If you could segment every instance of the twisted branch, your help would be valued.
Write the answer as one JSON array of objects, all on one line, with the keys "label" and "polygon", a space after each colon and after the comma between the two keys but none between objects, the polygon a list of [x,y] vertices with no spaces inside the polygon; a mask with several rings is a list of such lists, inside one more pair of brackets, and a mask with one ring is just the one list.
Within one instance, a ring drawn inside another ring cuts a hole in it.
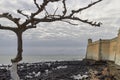
[{"label": "twisted branch", "polygon": [[[75,16],[75,14],[80,12],[91,7],[101,1],[103,0],[99,0],[92,3],[88,4],[88,6],[81,8],[80,8],[77,10],[72,10],[71,13],[70,13],[67,15],[66,16],[67,10],[65,1],[67,0],[62,0],[64,11],[63,9],[63,14],[61,15],[54,14],[57,12],[57,8],[55,11],[53,15],[48,15],[50,14],[46,11],[45,7],[45,5],[46,7],[49,2],[53,2],[62,1],[60,0],[44,0],[44,1],[41,6],[41,8],[32,15],[31,16],[32,18],[30,19],[34,20],[35,24],[37,24],[41,22],[49,22],[58,21],[62,21],[66,19],[78,21],[89,24],[93,26],[98,26],[98,28],[101,24],[101,22],[96,22],[82,19],[78,17],[73,17],[74,14]],[[35,18],[35,16],[43,11],[44,9],[46,12],[46,13],[45,17],[41,18]],[[29,21],[25,22],[27,26],[28,23],[31,23],[31,20],[27,20]],[[71,22],[67,21],[66,22],[71,24]]]},{"label": "twisted branch", "polygon": [[92,3],[91,2],[88,6],[81,8],[80,8],[77,10],[72,10],[70,16],[72,16],[76,13],[78,13],[82,11],[91,7],[101,1],[103,0],[99,0],[97,1],[96,1]]},{"label": "twisted branch", "polygon": [[[38,10],[33,13],[31,13],[31,15],[24,14],[22,11],[23,10],[17,10],[18,13],[26,17],[27,18],[26,21],[24,21],[21,25],[19,22],[20,18],[13,18],[13,16],[11,14],[7,13],[0,14],[0,18],[6,18],[12,21],[16,24],[17,24],[18,29],[19,28],[20,28],[24,29],[22,28],[28,29],[28,27],[33,28],[31,27],[32,25],[34,29],[35,28],[34,25],[35,27],[38,23],[43,22],[47,22],[62,21],[67,22],[67,23],[75,25],[74,24],[74,23],[67,20],[73,20],[78,21],[89,24],[93,26],[98,26],[98,27],[103,23],[99,22],[96,22],[87,20],[87,19],[85,20],[78,17],[75,17],[75,14],[80,12],[91,7],[101,1],[103,0],[98,0],[89,4],[88,5],[88,6],[81,8],[80,8],[76,10],[72,10],[69,14],[65,14],[67,13],[66,2],[66,0],[43,0],[43,3],[40,5],[38,4],[36,0],[32,0],[34,1],[34,3],[38,9]],[[63,9],[62,13],[64,14],[56,14],[58,8],[56,9],[53,15],[50,15],[46,9],[46,7],[48,4],[48,3],[52,2],[50,3],[55,2],[59,2],[57,1],[62,1],[64,11]],[[44,12],[44,9],[46,13],[44,14],[46,15],[41,18],[37,17],[39,18],[34,17],[42,13],[43,10]],[[27,25],[32,24],[29,26]]]},{"label": "twisted branch", "polygon": [[12,18],[14,17],[10,14],[8,13],[2,13],[4,14],[0,14],[0,18],[6,18],[11,21],[15,23],[17,26],[20,26],[19,22],[20,18]]},{"label": "twisted branch", "polygon": [[62,1],[64,10],[63,12],[63,16],[65,16],[67,12],[67,10],[65,0]]},{"label": "twisted branch", "polygon": [[36,0],[34,0],[34,3],[39,10],[40,8],[41,7],[37,4]]},{"label": "twisted branch", "polygon": [[10,30],[15,32],[15,30],[16,28],[8,26],[2,26],[0,23],[0,29],[5,30]]},{"label": "twisted branch", "polygon": [[17,10],[18,13],[24,16],[28,19],[29,19],[29,15],[23,13],[22,10]]}]

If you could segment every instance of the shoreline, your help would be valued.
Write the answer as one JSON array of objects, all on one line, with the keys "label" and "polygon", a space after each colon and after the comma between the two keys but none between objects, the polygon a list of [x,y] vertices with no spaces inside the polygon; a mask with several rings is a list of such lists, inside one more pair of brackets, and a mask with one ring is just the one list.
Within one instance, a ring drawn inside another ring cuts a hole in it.
[{"label": "shoreline", "polygon": [[[61,56],[57,55],[42,55],[36,56],[37,55],[33,56],[23,56],[23,60],[19,63],[29,63],[27,62],[33,63],[40,62],[53,61],[61,61],[66,60],[64,61],[69,60],[69,61],[76,60],[81,60],[85,57],[84,56],[78,55],[59,55]],[[10,60],[16,56],[0,56],[0,64],[9,64],[7,65],[11,64],[11,61]]]},{"label": "shoreline", "polygon": [[[114,63],[109,62],[109,63],[105,61],[102,61],[98,62],[100,61],[87,60],[83,59],[85,60],[81,60],[65,61],[50,61],[44,62],[28,63],[22,63],[18,64],[18,73],[20,77],[23,80],[27,80],[25,79],[30,80],[76,80],[80,79],[89,80],[95,80],[93,79],[103,80],[107,79],[112,80],[119,80],[114,78],[116,77],[116,76],[110,73],[113,71],[111,71],[112,69],[110,70],[111,67],[108,65],[112,64],[112,67]],[[0,80],[10,80],[10,74],[9,72],[10,64],[9,67],[2,66],[3,68],[0,67]]]}]

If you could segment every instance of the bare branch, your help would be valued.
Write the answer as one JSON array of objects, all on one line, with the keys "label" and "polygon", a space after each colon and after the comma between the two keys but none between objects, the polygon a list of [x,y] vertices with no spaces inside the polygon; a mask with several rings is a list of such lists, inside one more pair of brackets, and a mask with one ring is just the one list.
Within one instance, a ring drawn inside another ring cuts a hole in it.
[{"label": "bare branch", "polygon": [[[47,4],[52,0],[43,0],[43,3],[39,6],[41,7],[37,9],[39,10],[35,11],[37,12],[31,13],[30,19],[26,20],[22,25],[26,25],[30,23],[32,21],[34,21],[32,19],[46,8],[44,7],[48,5]],[[34,1],[34,3],[37,3],[35,5],[38,3]],[[53,0],[53,1],[54,1],[55,0]]]},{"label": "bare branch", "polygon": [[91,3],[87,6],[79,9],[77,10],[72,10],[72,13],[69,15],[72,16],[76,13],[78,13],[82,11],[91,7],[101,1],[103,0],[97,0],[99,1],[94,1],[96,2]]},{"label": "bare branch", "polygon": [[25,30],[33,28],[36,28],[36,25],[30,25],[26,27]]},{"label": "bare branch", "polygon": [[45,12],[45,16],[48,16],[49,14],[47,10],[46,9],[45,7],[44,9],[46,13]]},{"label": "bare branch", "polygon": [[6,18],[13,22],[19,27],[20,26],[19,22],[20,18],[13,18],[13,16],[11,14],[7,13],[2,13],[4,14],[0,14],[0,18]]},{"label": "bare branch", "polygon": [[64,10],[63,12],[63,16],[65,16],[67,12],[65,0],[62,1]]},{"label": "bare branch", "polygon": [[34,0],[34,3],[39,10],[40,8],[41,7],[37,4],[36,0]]},{"label": "bare branch", "polygon": [[[55,17],[51,19],[52,18],[43,18],[39,19],[37,18],[33,19],[37,22],[34,23],[37,24],[40,22],[51,22],[58,21],[62,21],[66,19],[69,20],[73,20],[78,21],[89,24],[93,26],[98,26],[99,28],[102,23],[100,21],[99,23],[87,20],[84,20],[77,17],[73,17],[65,16],[67,17],[62,17],[58,18],[60,17],[56,18]],[[74,24],[70,22],[69,22],[67,23]],[[76,23],[76,25],[77,25],[77,24]]]},{"label": "bare branch", "polygon": [[[62,21],[66,19],[79,21],[85,23],[89,24],[93,26],[98,26],[98,28],[101,24],[101,22],[97,23],[97,22],[90,21],[81,19],[78,17],[71,17],[75,14],[81,12],[81,11],[89,8],[99,2],[103,0],[99,0],[89,4],[88,6],[81,8],[80,8],[77,10],[73,10],[72,13],[69,14],[65,16],[65,15],[67,11],[66,7],[65,0],[62,0],[62,1],[64,8],[63,15],[54,15],[56,14],[52,15],[50,15],[43,17],[45,18],[37,19],[38,20],[34,19],[36,21],[35,24],[39,23],[40,22],[49,22],[58,21]],[[68,23],[72,24],[72,22],[67,21],[69,22]],[[56,8],[55,12],[55,14],[57,10]],[[75,23],[73,23],[73,24],[74,24]]]},{"label": "bare branch", "polygon": [[53,15],[55,15],[58,9],[57,7]]},{"label": "bare branch", "polygon": [[29,29],[36,28],[36,25],[29,25],[21,29],[22,33],[23,32]]},{"label": "bare branch", "polygon": [[2,26],[0,23],[0,29],[5,30],[10,30],[15,32],[15,29],[17,28],[6,26]]},{"label": "bare branch", "polygon": [[33,17],[35,16],[44,10],[48,3],[51,2],[56,2],[61,0],[43,0],[43,2],[40,6],[40,8],[39,6],[36,2],[36,0],[34,0],[34,2],[37,7],[39,7],[38,10],[34,13],[31,14],[31,18],[35,18]]},{"label": "bare branch", "polygon": [[40,9],[39,7],[38,10],[34,13],[31,14],[31,20],[33,18],[38,14],[43,11],[45,7],[49,2],[49,0],[44,0],[44,2],[40,5]]},{"label": "bare branch", "polygon": [[23,13],[22,10],[17,10],[18,13],[24,16],[29,19],[29,16],[28,15]]},{"label": "bare branch", "polygon": [[56,2],[61,0],[48,0],[51,2]]},{"label": "bare branch", "polygon": [[[30,25],[35,25],[41,22],[50,22],[63,20],[67,19],[71,20],[75,20],[85,23],[89,24],[93,26],[100,26],[101,24],[96,22],[84,20],[79,18],[80,17],[73,17],[73,15],[82,11],[89,8],[99,2],[103,0],[99,0],[92,3],[88,4],[88,6],[81,8],[80,8],[77,10],[72,10],[71,13],[70,13],[67,15],[66,16],[67,10],[65,1],[67,0],[43,0],[43,2],[35,13],[31,13],[30,19],[28,19],[21,25],[26,26],[30,23],[32,24]],[[56,14],[58,8],[56,9],[53,15],[49,15],[49,14],[46,9],[45,7],[46,7],[49,2],[57,2],[58,1],[62,1],[64,10],[63,9],[63,14],[59,15]],[[40,14],[44,9],[46,13],[45,12],[46,15],[42,18],[35,18],[36,15]],[[34,4],[37,6],[39,6],[36,1],[37,0],[34,0]],[[70,24],[72,23],[71,21]]]},{"label": "bare branch", "polygon": [[71,22],[66,20],[67,21],[64,20],[60,20],[67,23],[68,23],[72,25],[77,25],[79,24],[75,24]]},{"label": "bare branch", "polygon": [[99,28],[102,23],[100,21],[99,23],[91,21],[88,21],[88,19],[84,20],[77,17],[68,17],[68,19],[75,20],[85,23],[89,24],[93,26],[98,26]]}]

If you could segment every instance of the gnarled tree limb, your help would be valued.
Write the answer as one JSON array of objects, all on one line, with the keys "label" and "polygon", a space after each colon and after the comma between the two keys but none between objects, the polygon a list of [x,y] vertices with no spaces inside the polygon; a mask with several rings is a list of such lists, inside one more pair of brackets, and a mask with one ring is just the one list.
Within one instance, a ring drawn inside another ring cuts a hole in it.
[{"label": "gnarled tree limb", "polygon": [[29,15],[23,13],[22,10],[17,10],[18,13],[24,16],[28,19],[29,19]]},{"label": "gnarled tree limb", "polygon": [[103,0],[99,0],[97,1],[96,1],[92,3],[91,3],[86,6],[82,8],[80,8],[77,10],[72,10],[70,16],[72,16],[76,13],[78,13],[82,11],[91,7],[101,1]]},{"label": "gnarled tree limb", "polygon": [[34,0],[34,3],[39,10],[40,8],[41,7],[37,4],[36,0]]},{"label": "gnarled tree limb", "polygon": [[67,12],[66,4],[65,1],[67,0],[64,0],[62,1],[64,10],[63,13],[62,17],[63,16],[65,16]]},{"label": "gnarled tree limb", "polygon": [[13,18],[13,16],[11,14],[7,13],[2,13],[4,14],[0,14],[0,18],[5,18],[13,22],[19,27],[20,26],[19,22],[20,18]]},{"label": "gnarled tree limb", "polygon": [[[82,19],[78,17],[72,17],[75,16],[76,13],[80,13],[82,11],[91,7],[101,1],[103,0],[98,0],[87,5],[86,7],[80,8],[76,10],[72,10],[70,14],[69,12],[66,16],[67,11],[66,4],[66,0],[43,0],[43,2],[40,6],[40,8],[38,4],[37,4],[36,0],[34,0],[34,5],[35,3],[38,8],[39,7],[38,10],[35,12],[31,14],[30,19],[27,19],[26,22],[23,23],[23,25],[28,25],[29,23],[33,24],[34,22],[34,26],[35,25],[41,22],[48,22],[59,21],[64,19],[75,20],[85,23],[89,24],[93,26],[98,26],[98,27],[102,24],[100,22],[96,22]],[[63,5],[63,9],[65,9],[61,12],[64,14],[58,14],[60,15],[56,14],[55,13],[56,13],[58,8],[55,10],[54,14],[52,15],[50,15],[48,11],[47,11],[45,7],[46,7],[49,2],[59,2],[57,1],[62,1]],[[42,18],[37,17],[37,19],[34,17],[36,16],[42,12],[44,9],[46,13],[46,15]],[[71,22],[70,23],[71,25]]]},{"label": "gnarled tree limb", "polygon": [[15,29],[17,28],[6,26],[2,26],[0,23],[0,29],[5,30],[10,30],[15,32]]}]

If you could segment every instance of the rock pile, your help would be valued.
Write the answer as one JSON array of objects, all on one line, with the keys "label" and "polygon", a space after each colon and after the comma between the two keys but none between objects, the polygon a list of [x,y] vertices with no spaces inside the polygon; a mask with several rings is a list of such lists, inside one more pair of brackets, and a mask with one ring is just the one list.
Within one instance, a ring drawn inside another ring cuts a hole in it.
[{"label": "rock pile", "polygon": [[[115,76],[110,75],[110,70],[109,70],[107,62],[103,62],[89,61],[84,60],[82,61],[64,61],[48,62],[31,63],[22,63],[18,65],[18,73],[21,79],[22,80],[117,80],[113,77]],[[9,70],[10,66],[6,65],[8,67],[5,67],[5,65],[1,65],[3,66],[0,66],[0,80],[10,80],[11,78],[10,79],[10,74]]]}]

